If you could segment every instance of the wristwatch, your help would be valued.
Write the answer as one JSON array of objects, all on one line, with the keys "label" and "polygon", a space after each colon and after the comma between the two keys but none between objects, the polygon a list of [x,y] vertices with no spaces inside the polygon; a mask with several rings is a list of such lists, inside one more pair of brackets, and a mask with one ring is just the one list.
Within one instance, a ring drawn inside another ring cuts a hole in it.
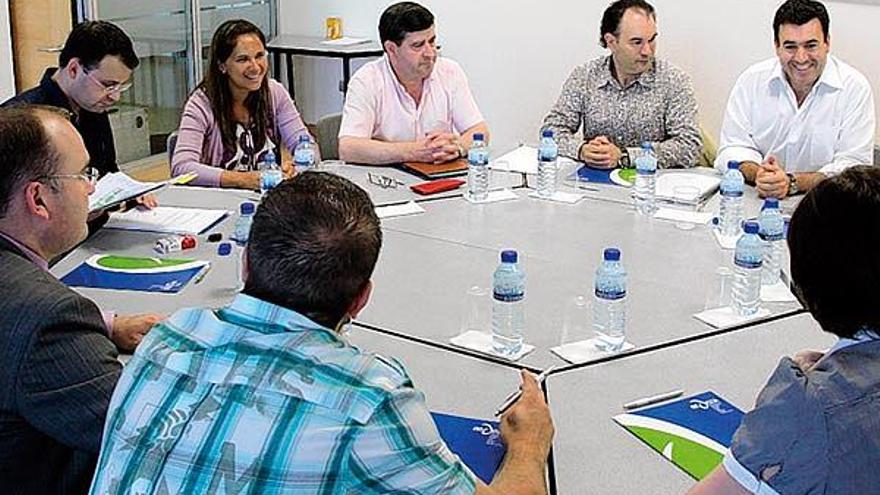
[{"label": "wristwatch", "polygon": [[620,147],[621,154],[618,160],[618,164],[617,165],[621,168],[631,168],[631,162],[628,150],[626,147]]},{"label": "wristwatch", "polygon": [[800,192],[795,175],[792,173],[786,173],[789,181],[788,194],[789,196],[798,194]]}]

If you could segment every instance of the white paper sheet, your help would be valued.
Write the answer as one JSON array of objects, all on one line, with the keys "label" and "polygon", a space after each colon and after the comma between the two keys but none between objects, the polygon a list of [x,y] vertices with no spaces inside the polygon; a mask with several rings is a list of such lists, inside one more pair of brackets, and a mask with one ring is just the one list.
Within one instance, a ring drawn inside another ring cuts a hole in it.
[{"label": "white paper sheet", "polygon": [[[518,172],[530,174],[537,174],[537,148],[525,145],[523,145],[489,162],[489,167],[494,170],[498,170]],[[575,163],[574,161],[566,157],[559,156],[557,164],[560,168],[567,164]]]},{"label": "white paper sheet", "polygon": [[494,352],[492,346],[492,339],[489,333],[471,330],[450,339],[450,343],[455,346],[475,351],[484,354],[512,361],[517,361],[534,350],[534,346],[524,343],[521,348],[519,353],[513,356],[500,355]]},{"label": "white paper sheet", "polygon": [[230,212],[226,210],[189,208],[160,206],[151,210],[143,210],[135,209],[111,215],[111,216],[104,228],[179,234],[192,234],[197,235],[202,233],[228,215]]},{"label": "white paper sheet", "polygon": [[405,203],[376,207],[375,210],[377,215],[380,219],[424,213],[426,210],[413,201],[410,201]]}]

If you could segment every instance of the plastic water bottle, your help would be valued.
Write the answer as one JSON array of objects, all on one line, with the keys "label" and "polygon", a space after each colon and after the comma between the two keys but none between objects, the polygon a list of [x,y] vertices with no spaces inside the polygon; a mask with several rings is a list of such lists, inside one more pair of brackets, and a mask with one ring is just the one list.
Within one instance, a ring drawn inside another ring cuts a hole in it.
[{"label": "plastic water bottle", "polygon": [[739,169],[740,163],[733,160],[728,163],[728,169],[722,177],[720,185],[721,198],[719,216],[719,221],[721,234],[725,236],[735,236],[739,235],[743,214],[743,200],[744,178]]},{"label": "plastic water bottle", "polygon": [[235,251],[232,244],[228,242],[223,242],[218,245],[217,253],[221,260],[221,263],[225,265],[231,262],[235,273],[234,277],[235,283],[233,289],[237,291],[242,290],[244,285],[241,269],[241,262],[240,255],[236,255]]},{"label": "plastic water bottle", "polygon": [[642,155],[635,160],[636,171],[637,173],[633,190],[633,198],[634,204],[638,213],[648,216],[653,215],[656,209],[656,197],[655,199],[656,183],[657,159],[652,145],[648,141],[641,144],[642,151]]},{"label": "plastic water bottle", "polygon": [[501,263],[494,272],[493,281],[492,332],[493,351],[500,355],[511,357],[517,355],[522,348],[524,327],[525,323],[524,308],[525,274],[517,263],[519,254],[513,250],[503,250],[501,254]]},{"label": "plastic water bottle", "polygon": [[240,245],[245,245],[248,241],[255,210],[255,204],[251,202],[244,202],[240,204],[240,214],[235,224],[233,233],[231,239]]},{"label": "plastic water bottle", "polygon": [[759,227],[759,236],[764,243],[762,285],[773,285],[779,281],[784,245],[784,219],[780,210],[778,199],[767,198],[758,219]]},{"label": "plastic water bottle", "polygon": [[553,136],[553,131],[549,129],[542,130],[542,135],[538,152],[538,179],[537,195],[543,198],[551,198],[556,192],[558,148]]},{"label": "plastic water bottle", "polygon": [[297,173],[305,172],[315,167],[317,158],[316,147],[311,141],[310,136],[306,134],[302,134],[299,138],[299,142],[295,148],[294,153],[294,166]]},{"label": "plastic water bottle", "polygon": [[275,154],[271,149],[264,154],[258,165],[258,169],[260,172],[260,190],[263,195],[276,186],[283,180],[283,176],[282,171],[277,162]]},{"label": "plastic water bottle", "polygon": [[468,168],[467,185],[469,198],[474,201],[483,201],[487,199],[489,188],[489,172],[488,168],[489,158],[489,151],[485,143],[483,133],[475,133],[473,136],[473,142],[468,154]]},{"label": "plastic water bottle", "polygon": [[744,227],[745,233],[737,240],[734,258],[734,280],[732,292],[733,307],[737,314],[744,316],[752,315],[757,312],[759,308],[764,248],[763,242],[758,235],[759,225],[755,222],[747,222]]},{"label": "plastic water bottle", "polygon": [[594,314],[593,323],[594,329],[597,334],[597,345],[604,350],[610,352],[617,352],[621,350],[625,342],[626,310],[626,272],[620,261],[621,252],[615,248],[606,248],[603,254],[603,261],[597,269],[594,282],[595,286]]}]

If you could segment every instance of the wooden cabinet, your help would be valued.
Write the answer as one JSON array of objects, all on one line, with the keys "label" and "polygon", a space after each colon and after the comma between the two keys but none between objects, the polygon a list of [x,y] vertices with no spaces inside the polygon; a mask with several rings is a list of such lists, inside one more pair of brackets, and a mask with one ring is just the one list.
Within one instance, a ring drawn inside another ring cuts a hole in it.
[{"label": "wooden cabinet", "polygon": [[10,16],[14,63],[15,67],[16,91],[21,92],[38,84],[46,68],[57,66],[60,49],[73,26],[72,0],[10,0]]}]

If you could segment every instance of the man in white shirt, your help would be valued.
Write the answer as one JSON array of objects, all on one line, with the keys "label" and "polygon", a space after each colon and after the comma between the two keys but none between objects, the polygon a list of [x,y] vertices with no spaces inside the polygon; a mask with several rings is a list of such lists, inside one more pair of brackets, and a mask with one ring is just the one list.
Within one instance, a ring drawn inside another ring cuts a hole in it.
[{"label": "man in white shirt", "polygon": [[855,69],[830,54],[829,16],[824,6],[816,0],[788,0],[777,9],[773,24],[777,57],[760,62],[747,69],[739,78],[730,95],[721,132],[720,146],[715,168],[725,171],[729,161],[739,161],[746,180],[754,184],[762,197],[782,198],[809,190],[826,177],[858,164],[872,164],[875,127],[873,96],[867,79]]},{"label": "man in white shirt", "polygon": [[464,72],[456,62],[438,56],[433,13],[415,2],[400,2],[387,8],[380,17],[379,32],[386,56],[360,67],[350,82],[345,102],[339,135],[339,155],[344,161],[366,164],[385,164],[411,161],[416,162],[441,163],[465,156],[475,133],[481,133],[488,139],[488,127],[473,98]]}]

